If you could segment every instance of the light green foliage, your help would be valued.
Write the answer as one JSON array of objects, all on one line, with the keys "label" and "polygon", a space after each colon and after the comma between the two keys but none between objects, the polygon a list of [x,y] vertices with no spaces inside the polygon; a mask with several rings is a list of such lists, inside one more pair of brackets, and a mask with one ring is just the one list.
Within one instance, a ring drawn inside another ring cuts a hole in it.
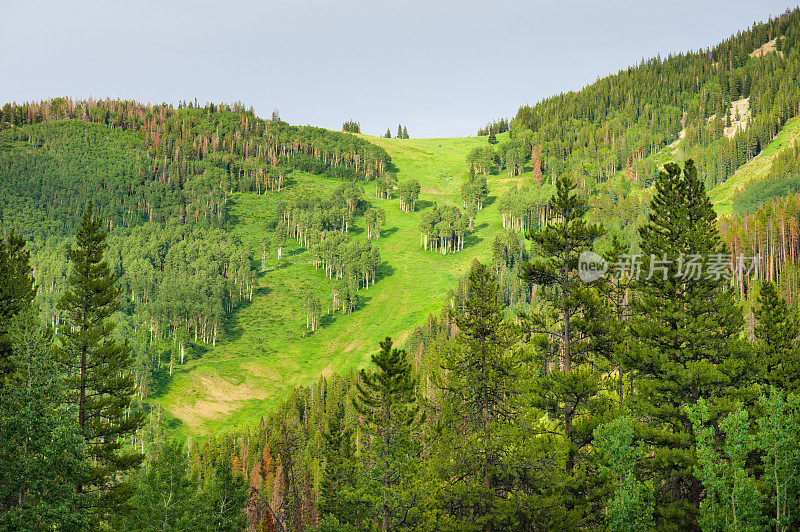
[{"label": "light green foliage", "polygon": [[764,415],[758,419],[758,445],[763,452],[762,459],[764,467],[764,482],[769,501],[770,525],[778,532],[796,529],[800,523],[800,397],[791,394],[786,398],[774,388],[769,395],[762,397],[759,402]]},{"label": "light green foliage", "polygon": [[703,398],[693,407],[686,408],[693,424],[697,447],[697,474],[705,489],[705,496],[700,506],[700,525],[704,531],[754,531],[763,530],[762,508],[764,500],[756,481],[745,467],[748,455],[757,448],[757,440],[751,430],[747,411],[740,407],[729,414],[719,423],[719,430],[724,436],[724,444],[719,448],[716,443],[714,427],[709,424],[711,417],[708,403]]},{"label": "light green foliage", "polygon": [[151,530],[174,531],[198,529],[203,520],[201,500],[197,484],[189,476],[190,471],[186,452],[182,445],[173,441],[163,441],[149,449],[148,458],[139,474],[135,478],[136,492],[130,503],[137,509],[125,518],[125,528],[131,530]]},{"label": "light green foliage", "polygon": [[654,497],[654,488],[651,480],[642,481],[637,478],[641,473],[641,462],[644,457],[644,447],[642,442],[634,443],[634,422],[631,417],[625,416],[603,424],[595,428],[593,444],[603,461],[599,471],[608,477],[614,485],[615,497],[608,502],[607,521],[610,532],[624,532],[647,531],[653,527]]}]

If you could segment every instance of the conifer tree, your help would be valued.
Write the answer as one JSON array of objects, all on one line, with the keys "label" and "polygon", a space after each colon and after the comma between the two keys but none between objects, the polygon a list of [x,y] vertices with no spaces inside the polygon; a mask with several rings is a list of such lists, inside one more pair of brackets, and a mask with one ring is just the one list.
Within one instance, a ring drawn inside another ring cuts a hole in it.
[{"label": "conifer tree", "polygon": [[[634,411],[649,421],[639,429],[648,446],[656,487],[657,526],[695,527],[702,494],[702,484],[695,474],[696,458],[692,424],[686,409],[704,397],[713,403],[711,421],[733,406],[733,395],[752,401],[746,377],[751,367],[739,338],[743,327],[743,316],[723,275],[715,275],[710,268],[716,262],[729,267],[716,224],[716,215],[691,160],[687,160],[682,171],[676,163],[667,163],[655,183],[656,192],[651,202],[648,223],[639,230],[641,251],[648,260],[636,285],[636,297],[632,303],[631,333],[638,345],[629,358],[629,368],[636,371],[636,395],[631,397]],[[695,258],[710,269],[698,273]]]},{"label": "conifer tree", "polygon": [[56,355],[67,371],[70,401],[75,404],[79,429],[86,442],[93,468],[87,480],[77,486],[78,493],[86,494],[88,503],[100,519],[127,510],[127,500],[132,496],[132,485],[124,479],[125,473],[138,467],[143,458],[142,454],[123,450],[124,438],[133,434],[142,425],[144,413],[129,411],[134,392],[131,349],[127,342],[120,346],[113,337],[115,325],[110,318],[119,308],[117,279],[102,256],[107,246],[105,232],[101,230],[102,220],[93,220],[93,207],[90,201],[77,232],[75,246],[68,251],[72,266],[68,291],[64,293],[58,305],[69,317],[62,329]]},{"label": "conifer tree", "polygon": [[391,132],[389,128],[387,128],[387,130],[384,136],[384,138],[391,138]]},{"label": "conifer tree", "polygon": [[754,334],[758,342],[760,366],[765,373],[764,378],[767,383],[786,391],[796,393],[800,388],[800,352],[798,344],[798,335],[800,335],[800,324],[795,316],[791,313],[785,300],[778,293],[773,282],[765,281],[761,286],[758,298],[758,304],[754,311],[754,316],[757,322],[754,329]]},{"label": "conifer tree", "polygon": [[584,218],[588,210],[585,199],[577,194],[575,182],[565,174],[556,181],[556,192],[548,204],[550,222],[538,230],[531,230],[526,236],[532,241],[538,257],[522,266],[521,275],[525,280],[548,289],[543,296],[555,314],[551,319],[547,308],[530,316],[531,332],[540,338],[544,354],[557,353],[557,360],[544,360],[544,364],[552,368],[538,384],[538,399],[534,401],[562,425],[564,435],[570,447],[566,466],[569,472],[575,469],[577,452],[590,442],[595,424],[590,420],[600,409],[601,377],[610,354],[609,317],[595,287],[580,280],[578,268],[581,254],[592,249],[595,241],[606,232],[601,226],[587,222]]},{"label": "conifer tree", "polygon": [[353,440],[353,429],[346,425],[344,404],[339,403],[333,410],[328,420],[328,429],[322,433],[325,446],[324,454],[325,462],[322,481],[320,487],[320,498],[319,509],[322,514],[334,517],[342,524],[360,525],[367,514],[368,507],[356,494],[357,476],[357,465]]},{"label": "conifer tree", "polygon": [[371,451],[372,470],[374,474],[370,479],[379,486],[377,490],[368,490],[367,493],[378,494],[371,502],[380,510],[380,529],[386,531],[405,519],[415,499],[410,492],[409,480],[415,468],[418,445],[411,437],[412,428],[420,422],[420,411],[416,395],[416,378],[405,351],[394,347],[390,337],[380,342],[381,351],[371,357],[378,369],[373,371],[361,370],[356,387],[356,396],[353,401],[355,408],[362,416],[369,431],[374,433]]},{"label": "conifer tree", "polygon": [[36,293],[36,289],[29,261],[29,254],[25,247],[25,240],[15,235],[13,229],[8,236],[0,238],[0,390],[2,387],[4,379],[14,371],[14,366],[11,359],[12,347],[9,332],[13,317],[32,303]]},{"label": "conifer tree", "polygon": [[402,134],[403,132],[403,137],[404,139],[408,139],[410,138],[407,131],[407,129],[404,125],[403,129]]},{"label": "conifer tree", "polygon": [[396,138],[401,139],[403,139],[404,138],[403,133],[403,129],[401,125],[398,125],[397,133]]},{"label": "conifer tree", "polygon": [[448,479],[444,503],[457,526],[491,531],[500,517],[509,486],[505,485],[508,469],[508,432],[518,415],[520,364],[517,329],[506,321],[500,287],[490,267],[475,260],[470,270],[463,307],[457,310],[453,317],[458,329],[453,348],[445,353],[446,382],[441,383],[445,396],[441,417],[443,425],[452,428],[440,434],[439,461],[445,464],[443,476]]}]

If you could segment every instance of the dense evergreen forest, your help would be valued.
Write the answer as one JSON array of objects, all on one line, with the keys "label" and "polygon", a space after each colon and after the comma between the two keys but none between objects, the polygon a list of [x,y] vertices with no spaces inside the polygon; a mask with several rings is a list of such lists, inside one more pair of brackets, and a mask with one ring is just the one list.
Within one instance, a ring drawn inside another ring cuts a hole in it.
[{"label": "dense evergreen forest", "polygon": [[[708,50],[649,60],[582,89],[519,108],[516,118],[488,123],[463,163],[454,200],[421,201],[421,182],[397,171],[385,149],[359,136],[360,124],[348,120],[339,132],[260,118],[241,104],[145,105],[128,101],[55,99],[37,103],[5,104],[0,111],[0,530],[445,530],[800,530],[800,146],[796,141],[776,154],[764,180],[735,196],[735,213],[718,218],[707,193],[760,153],[800,110],[800,9],[746,30]],[[294,293],[305,313],[304,339],[315,338],[331,320],[351,314],[381,320],[365,304],[391,272],[381,258],[388,216],[377,200],[397,199],[398,215],[412,221],[414,244],[440,266],[454,253],[467,254],[482,238],[489,204],[499,228],[490,241],[491,254],[456,276],[440,311],[400,340],[387,337],[374,346],[370,365],[357,371],[321,373],[311,385],[292,388],[254,426],[182,441],[154,398],[188,357],[213,353],[231,315],[252,301],[260,273],[285,266],[289,252],[302,254],[319,285]],[[254,222],[255,239],[237,238],[228,202],[242,193],[258,197],[271,217]],[[296,175],[322,175],[336,184],[293,194]],[[602,261],[609,270],[586,279],[586,257]],[[667,146],[681,146],[681,165],[664,159]],[[394,137],[407,146],[408,130],[400,124]],[[754,257],[759,268],[743,271],[741,259]],[[499,192],[488,185],[494,177],[509,184]]]}]

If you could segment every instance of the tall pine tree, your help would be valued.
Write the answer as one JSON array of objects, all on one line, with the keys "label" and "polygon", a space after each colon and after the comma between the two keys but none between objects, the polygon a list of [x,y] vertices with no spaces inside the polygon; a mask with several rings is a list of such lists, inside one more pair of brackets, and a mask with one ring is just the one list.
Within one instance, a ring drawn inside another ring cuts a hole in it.
[{"label": "tall pine tree", "polygon": [[500,520],[510,490],[507,484],[510,458],[509,434],[519,414],[519,395],[520,359],[517,329],[506,321],[500,287],[490,267],[475,260],[469,273],[463,308],[457,310],[453,317],[458,330],[451,349],[445,352],[442,411],[437,415],[443,429],[439,435],[437,463],[442,470],[440,476],[448,479],[442,503],[456,529],[492,530]]},{"label": "tall pine tree", "polygon": [[[581,254],[592,250],[595,241],[606,232],[601,226],[587,222],[585,216],[588,210],[585,199],[576,193],[576,183],[564,174],[557,181],[555,194],[548,204],[549,222],[540,229],[530,231],[527,236],[533,243],[533,248],[538,257],[522,266],[521,276],[527,281],[546,288],[542,293],[548,306],[531,316],[531,332],[540,337],[544,353],[554,355],[543,362],[551,368],[540,384],[540,405],[562,424],[564,435],[570,445],[570,454],[566,464],[569,470],[573,470],[577,451],[591,441],[594,425],[582,422],[591,416],[601,389],[601,379],[611,347],[609,340],[609,317],[595,287],[582,281],[578,269]],[[576,420],[580,421],[580,426],[576,428]]]},{"label": "tall pine tree", "polygon": [[0,238],[0,388],[2,387],[4,379],[14,371],[14,365],[11,358],[12,350],[11,338],[9,333],[13,317],[32,303],[36,293],[36,289],[29,261],[29,254],[25,247],[25,240],[15,235],[13,229],[8,236]]},{"label": "tall pine tree", "polygon": [[790,311],[786,302],[778,293],[773,282],[766,281],[761,286],[758,298],[758,304],[754,310],[754,316],[757,322],[754,331],[760,355],[761,365],[766,383],[787,391],[797,393],[800,389],[800,348],[797,337],[800,333],[800,324],[794,314]]},{"label": "tall pine tree", "polygon": [[80,432],[85,440],[93,467],[86,481],[78,485],[77,491],[86,495],[85,499],[94,516],[101,520],[127,510],[127,500],[132,496],[132,485],[125,480],[125,473],[139,466],[143,458],[141,454],[124,450],[124,438],[132,435],[143,423],[143,413],[129,411],[134,392],[131,349],[127,343],[119,345],[113,337],[115,324],[110,318],[119,308],[117,279],[102,256],[107,246],[105,232],[101,230],[101,220],[93,220],[93,203],[89,202],[76,235],[76,244],[69,252],[72,268],[68,289],[58,303],[59,308],[67,313],[68,319],[61,331],[60,344],[55,352],[68,373],[68,384],[71,402],[75,404]]},{"label": "tall pine tree", "polygon": [[415,505],[415,497],[409,483],[417,461],[418,445],[412,434],[412,429],[420,420],[416,394],[416,376],[404,350],[395,348],[391,339],[388,337],[380,343],[381,351],[371,357],[378,369],[373,371],[361,370],[356,386],[357,394],[353,401],[356,410],[361,414],[369,432],[374,434],[369,452],[368,483],[374,486],[366,492],[374,507],[379,508],[380,529],[386,531],[399,525],[407,525],[409,514]]},{"label": "tall pine tree", "polygon": [[[697,527],[698,510],[702,496],[702,484],[695,475],[696,457],[693,428],[687,409],[703,398],[714,403],[709,408],[711,422],[733,406],[734,393],[747,400],[749,366],[741,340],[743,317],[723,274],[729,266],[716,225],[716,216],[692,160],[687,160],[683,170],[675,163],[667,163],[656,181],[648,223],[639,230],[641,251],[647,259],[639,280],[635,283],[636,297],[632,303],[631,333],[637,344],[629,360],[629,368],[636,371],[636,394],[631,397],[633,410],[648,422],[639,427],[640,435],[649,447],[656,490],[657,527],[691,529]],[[723,269],[714,274],[714,263]],[[694,265],[705,264],[705,271]]]}]

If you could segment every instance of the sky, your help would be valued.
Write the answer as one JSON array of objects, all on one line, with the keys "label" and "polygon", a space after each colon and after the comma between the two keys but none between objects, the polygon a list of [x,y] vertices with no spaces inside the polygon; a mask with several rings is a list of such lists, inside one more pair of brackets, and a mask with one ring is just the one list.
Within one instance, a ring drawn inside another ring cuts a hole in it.
[{"label": "sky", "polygon": [[646,58],[708,47],[749,26],[796,6],[798,2],[771,0],[617,0],[607,1],[425,0],[232,0],[213,2],[201,0],[71,1],[1,0],[0,5],[0,103],[34,101],[59,96],[132,99],[152,103],[188,101],[241,102],[266,118],[277,108],[282,119],[293,124],[309,124],[338,130],[346,119],[360,122],[362,132],[378,135],[403,123],[412,137],[470,136],[492,119],[514,116],[520,105],[534,103],[553,94],[577,89]]}]

